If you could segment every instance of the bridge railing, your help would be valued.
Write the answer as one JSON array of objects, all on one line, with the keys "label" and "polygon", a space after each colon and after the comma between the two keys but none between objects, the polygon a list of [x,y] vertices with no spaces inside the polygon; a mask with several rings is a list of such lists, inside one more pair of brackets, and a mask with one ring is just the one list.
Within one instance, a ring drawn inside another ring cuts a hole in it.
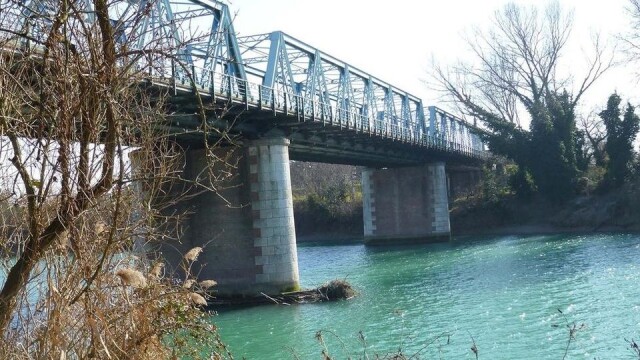
[{"label": "bridge railing", "polygon": [[[330,102],[323,102],[316,99],[310,100],[303,96],[236,77],[232,75],[209,71],[209,81],[203,86],[184,78],[177,77],[175,73],[176,67],[174,63],[168,71],[155,69],[149,74],[152,81],[173,87],[175,93],[197,91],[205,95],[237,105],[242,105],[247,109],[255,109],[272,112],[276,116],[281,115],[294,117],[299,121],[318,122],[376,136],[435,149],[440,151],[457,153],[476,158],[487,158],[487,153],[478,137],[463,121],[440,109],[429,106],[429,126],[421,127],[416,124],[405,125],[385,114],[376,117],[356,111],[352,107],[342,108]],[[192,66],[191,71],[194,73],[206,71]]]},{"label": "bridge railing", "polygon": [[211,85],[208,89],[202,87],[197,90],[209,95],[254,108],[271,111],[275,114],[282,114],[296,117],[301,121],[316,121],[360,132],[445,151],[459,153],[472,157],[482,158],[486,157],[487,153],[480,139],[466,123],[445,111],[435,107],[429,107],[429,122],[433,127],[430,132],[428,125],[424,131],[418,126],[412,127],[398,124],[397,120],[384,115],[373,120],[368,115],[357,112],[350,108],[340,108],[330,102],[323,102],[316,99],[310,101],[302,96],[279,89],[268,87],[261,84],[237,78],[232,75],[222,74],[212,72],[210,76],[212,80]]},{"label": "bridge railing", "polygon": [[[236,36],[228,6],[220,2],[204,0],[164,0],[155,2],[121,2],[122,8],[114,7],[110,13],[120,41],[128,48],[146,51],[152,49],[168,49],[172,56],[151,55],[141,60],[139,69],[155,81],[174,87],[174,91],[196,91],[249,107],[295,117],[300,121],[319,121],[335,126],[394,140],[481,158],[485,153],[482,143],[466,123],[454,116],[434,107],[424,108],[422,100],[372,75],[295,38],[279,31],[243,37]],[[36,39],[48,31],[61,3],[35,0],[31,1],[9,1],[0,20],[11,36],[27,31],[29,36],[23,39],[28,48],[30,38]],[[71,24],[76,23],[70,18],[79,17],[88,25],[94,24],[95,18],[91,2],[86,1],[77,14],[67,19]],[[211,24],[210,31],[193,30],[193,21],[196,17],[203,23]]]},{"label": "bridge railing", "polygon": [[421,99],[316,48],[280,31],[275,32],[239,37],[238,41],[247,74],[263,85],[282,90],[291,97],[301,96],[304,100],[305,115],[326,120],[344,127],[363,129],[370,129],[374,132],[398,140],[423,143],[456,151],[480,152],[482,149],[472,147],[473,142],[468,139],[472,133],[457,130],[465,127],[461,120],[447,115],[435,122],[425,117],[425,111]]}]

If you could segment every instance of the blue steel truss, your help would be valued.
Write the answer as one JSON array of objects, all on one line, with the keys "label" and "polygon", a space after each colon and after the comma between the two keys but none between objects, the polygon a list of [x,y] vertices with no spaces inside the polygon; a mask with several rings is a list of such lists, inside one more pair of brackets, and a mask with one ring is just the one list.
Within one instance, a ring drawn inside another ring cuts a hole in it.
[{"label": "blue steel truss", "polygon": [[[176,89],[195,90],[214,98],[244,104],[247,109],[265,110],[292,116],[301,121],[314,121],[355,130],[372,135],[465,154],[473,157],[485,156],[484,145],[470,126],[460,119],[434,106],[429,106],[427,113],[421,99],[286,34],[279,31],[237,38],[228,6],[217,1],[197,0],[130,0],[113,3],[110,12],[117,40],[140,51],[150,54],[143,65],[155,83],[164,83]],[[29,35],[21,46],[30,46],[29,42],[37,42],[45,36],[63,0],[0,0],[5,13],[0,19],[0,41],[24,32]],[[81,11],[83,19],[67,20],[91,25],[95,21],[91,0],[69,0]],[[171,49],[171,56],[159,55],[166,49]]]}]

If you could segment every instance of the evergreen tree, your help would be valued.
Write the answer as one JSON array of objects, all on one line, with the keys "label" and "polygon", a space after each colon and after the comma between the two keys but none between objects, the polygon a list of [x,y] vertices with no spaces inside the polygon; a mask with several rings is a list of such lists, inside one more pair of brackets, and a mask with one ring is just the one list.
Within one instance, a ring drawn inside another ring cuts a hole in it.
[{"label": "evergreen tree", "polygon": [[575,123],[575,104],[569,94],[565,92],[559,94],[551,92],[531,106],[529,112],[531,119],[530,131],[526,131],[512,124],[486,113],[483,119],[491,131],[482,135],[494,154],[502,155],[515,161],[519,167],[517,177],[514,181],[515,189],[520,190],[530,191],[531,186],[525,186],[524,179],[532,178],[533,186],[542,195],[553,201],[562,201],[574,194],[574,186],[579,173],[577,165],[576,150],[577,129]]},{"label": "evergreen tree", "polygon": [[[542,12],[535,7],[526,7],[510,3],[496,13],[492,26],[486,30],[478,29],[469,44],[479,61],[445,70],[436,68],[436,77],[442,86],[460,105],[465,113],[479,120],[486,130],[483,136],[493,154],[502,155],[514,161],[519,169],[513,180],[514,189],[529,191],[535,189],[542,195],[554,201],[562,201],[573,195],[580,167],[585,168],[584,154],[576,155],[577,147],[580,138],[577,134],[574,110],[582,96],[597,79],[610,67],[602,48],[594,46],[594,58],[578,88],[563,90],[569,76],[564,77],[558,67],[562,59],[562,50],[568,41],[571,27],[571,15],[564,12],[557,2],[552,2]],[[521,119],[529,120],[529,130],[521,126]]]},{"label": "evergreen tree", "polygon": [[631,172],[632,164],[634,156],[633,143],[640,126],[640,119],[635,113],[635,108],[629,103],[622,118],[620,107],[621,100],[620,96],[614,93],[608,99],[606,109],[599,114],[605,124],[607,132],[607,141],[605,147],[609,160],[606,166],[606,178],[607,184],[614,186],[620,186],[628,179]]},{"label": "evergreen tree", "polygon": [[551,93],[547,95],[545,103],[539,103],[531,113],[531,151],[530,164],[531,174],[540,192],[545,196],[555,201],[562,201],[574,194],[574,186],[578,173],[576,165],[575,144],[575,131],[576,133],[574,107],[568,94],[565,92],[561,94]]}]

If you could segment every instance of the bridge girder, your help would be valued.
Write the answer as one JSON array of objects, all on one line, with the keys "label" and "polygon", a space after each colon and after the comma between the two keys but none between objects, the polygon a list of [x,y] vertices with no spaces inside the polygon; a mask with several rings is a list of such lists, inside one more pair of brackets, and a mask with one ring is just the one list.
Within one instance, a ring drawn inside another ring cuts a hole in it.
[{"label": "bridge girder", "polygon": [[[124,0],[114,2],[109,11],[118,41],[155,60],[141,59],[140,67],[147,67],[153,82],[172,87],[174,93],[194,91],[210,96],[215,102],[222,97],[227,102],[243,103],[246,109],[272,110],[273,114],[294,114],[297,120],[317,120],[344,128],[349,128],[417,144],[444,144],[452,149],[461,148],[467,153],[484,152],[484,147],[475,130],[462,120],[434,106],[429,107],[427,113],[421,99],[282,32],[236,37],[231,14],[227,5],[217,1],[199,0]],[[26,0],[22,2],[11,2],[0,22],[2,29],[9,29],[8,35],[27,34],[21,46],[32,46],[29,41],[37,42],[44,37],[64,2],[60,0]],[[79,16],[66,20],[71,26],[96,25],[91,0],[72,0]],[[163,50],[172,50],[171,55],[164,54]]]}]

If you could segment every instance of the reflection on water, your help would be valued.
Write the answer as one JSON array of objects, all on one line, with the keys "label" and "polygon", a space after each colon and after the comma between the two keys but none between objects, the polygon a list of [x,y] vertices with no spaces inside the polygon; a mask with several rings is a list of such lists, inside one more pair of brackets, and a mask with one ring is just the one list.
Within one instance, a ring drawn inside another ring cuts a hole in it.
[{"label": "reflection on water", "polygon": [[330,352],[338,358],[344,358],[349,354],[362,355],[364,350],[357,337],[359,330],[365,334],[368,355],[383,354],[402,348],[406,354],[413,354],[442,334],[447,333],[421,352],[421,358],[461,359],[474,357],[470,350],[473,335],[482,359],[562,358],[568,336],[566,321],[587,324],[572,344],[571,355],[582,358],[618,358],[631,355],[623,338],[638,338],[640,319],[640,266],[640,237],[635,235],[500,237],[489,239],[468,239],[448,244],[386,248],[368,248],[361,245],[299,247],[300,274],[304,287],[313,287],[333,278],[346,278],[360,291],[360,295],[351,301],[297,306],[270,306],[224,311],[212,320],[220,327],[223,340],[228,343],[237,358],[260,359],[294,358],[293,353],[304,359],[319,358],[322,346],[313,338],[317,330],[328,330],[325,336]]}]

